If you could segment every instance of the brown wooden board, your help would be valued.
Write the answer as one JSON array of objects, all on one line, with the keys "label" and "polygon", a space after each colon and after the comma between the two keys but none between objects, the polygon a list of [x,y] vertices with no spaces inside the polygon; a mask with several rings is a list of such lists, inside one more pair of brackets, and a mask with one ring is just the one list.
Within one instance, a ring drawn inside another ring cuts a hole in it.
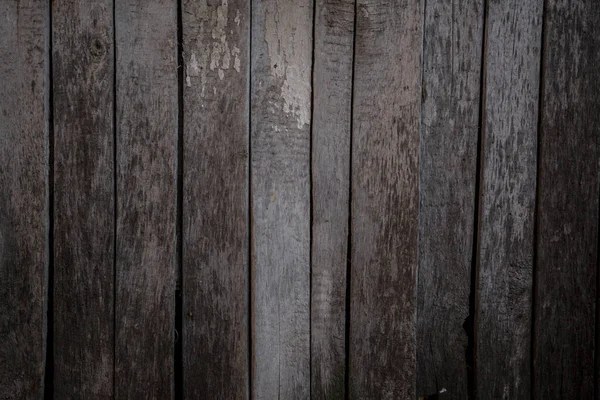
[{"label": "brown wooden board", "polygon": [[48,146],[49,80],[48,5],[42,1],[10,1],[0,3],[0,249],[0,399],[42,399],[44,391],[44,370],[46,343],[46,325],[49,215],[48,210]]},{"label": "brown wooden board", "polygon": [[579,398],[585,399],[594,397],[594,364],[598,228],[600,93],[600,2],[589,0],[571,2],[560,0],[547,0],[545,5],[540,135],[537,231],[537,243],[534,356],[534,395],[538,399]]},{"label": "brown wooden board", "polygon": [[355,3],[351,0],[320,0],[315,3],[315,22],[313,89],[312,163],[312,200],[313,208],[311,265],[312,275],[311,310],[311,345],[312,397],[319,399],[343,399],[345,394],[345,343],[346,279],[348,248],[349,188],[350,158],[351,112],[354,18]]},{"label": "brown wooden board", "polygon": [[175,307],[176,216],[178,83],[177,74],[177,5],[175,0],[116,1],[116,73],[117,141],[116,145],[117,173],[117,211],[116,283],[115,394],[116,398],[145,398],[168,399],[173,397],[173,358]]},{"label": "brown wooden board", "polygon": [[113,151],[113,17],[112,1],[84,1],[76,2],[52,2],[52,47],[54,131],[54,398],[108,398],[113,396],[114,355],[114,291],[113,244],[114,240]]},{"label": "brown wooden board", "polygon": [[484,7],[483,0],[461,1],[428,0],[426,4],[424,32],[423,77],[420,155],[420,189],[418,297],[417,374],[417,391],[419,396],[439,395],[449,399],[466,399],[468,392],[468,371],[466,355],[468,336],[463,326],[469,314],[469,300],[472,262],[479,110]]},{"label": "brown wooden board", "polygon": [[183,362],[185,398],[245,399],[249,397],[248,252],[248,136],[249,3],[241,0],[226,0],[210,3],[185,0],[182,5],[183,50],[185,80],[184,84],[183,245]]},{"label": "brown wooden board", "polygon": [[311,80],[313,0],[268,0],[252,2],[251,108],[251,188],[252,304],[252,382],[254,399],[303,399],[310,397],[310,298],[310,163]]},{"label": "brown wooden board", "polygon": [[416,302],[418,237],[418,164],[421,97],[421,59],[424,4],[418,0],[385,3],[360,0],[357,9],[353,118],[351,229],[351,291],[349,396],[354,399],[416,399]]},{"label": "brown wooden board", "polygon": [[543,0],[511,3],[493,1],[488,3],[486,30],[485,76],[482,145],[482,180],[480,204],[477,302],[476,385],[477,394],[482,398],[530,398],[531,343],[535,199],[536,193],[536,171],[542,11]]}]

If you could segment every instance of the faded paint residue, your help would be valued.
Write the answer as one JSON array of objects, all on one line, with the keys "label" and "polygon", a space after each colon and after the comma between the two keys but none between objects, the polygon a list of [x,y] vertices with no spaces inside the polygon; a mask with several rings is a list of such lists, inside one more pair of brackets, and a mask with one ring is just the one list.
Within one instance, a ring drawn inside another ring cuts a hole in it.
[{"label": "faded paint residue", "polygon": [[234,67],[237,72],[240,72],[241,63],[239,58],[240,50],[237,46],[234,45],[232,50],[231,53],[234,57]]},{"label": "faded paint residue", "polygon": [[296,27],[300,22],[294,18],[295,13],[287,11],[282,13],[276,8],[267,10],[265,14],[265,39],[268,49],[272,75],[277,78],[282,80],[281,93],[283,101],[282,108],[284,112],[293,116],[296,120],[299,128],[310,122],[310,73],[311,47],[310,38],[301,34],[296,34]]},{"label": "faded paint residue", "polygon": [[[217,7],[209,7],[204,1],[198,6],[197,19],[205,20],[200,26],[200,30],[197,37],[198,49],[192,52],[186,66],[186,86],[192,86],[193,82],[192,77],[200,77],[200,82],[202,86],[201,92],[201,96],[204,97],[207,83],[207,76],[208,70],[216,72],[220,80],[225,79],[225,71],[229,70],[232,66],[238,73],[241,70],[240,49],[234,44],[230,50],[227,33],[229,8],[228,7],[228,0],[222,0]],[[234,21],[239,28],[240,16],[239,10],[236,10],[236,17]],[[229,29],[230,35],[233,35],[233,30]]]}]

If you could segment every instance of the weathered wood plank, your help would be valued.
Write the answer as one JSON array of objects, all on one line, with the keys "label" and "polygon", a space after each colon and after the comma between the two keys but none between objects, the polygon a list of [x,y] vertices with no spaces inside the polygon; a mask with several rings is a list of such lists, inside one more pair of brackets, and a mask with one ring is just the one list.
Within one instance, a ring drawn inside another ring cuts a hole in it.
[{"label": "weathered wood plank", "polygon": [[53,2],[52,11],[54,110],[54,306],[54,398],[108,398],[113,396],[114,313],[114,287],[113,246],[114,237],[113,154],[113,44],[112,1],[86,1],[76,2]]},{"label": "weathered wood plank", "polygon": [[185,0],[182,6],[183,49],[185,64],[184,109],[183,256],[183,328],[184,388],[185,398],[245,399],[249,397],[248,298],[248,153],[249,139],[248,135],[249,12],[249,3],[241,0],[210,2]]},{"label": "weathered wood plank", "polygon": [[42,399],[44,390],[44,368],[46,344],[46,307],[48,255],[48,90],[48,5],[42,1],[9,1],[0,3],[0,130],[0,399]]},{"label": "weathered wood plank", "polygon": [[466,399],[468,394],[468,370],[465,356],[468,344],[468,337],[463,325],[469,314],[469,302],[474,221],[477,152],[484,8],[483,0],[463,2],[455,0],[431,0],[426,3],[424,32],[422,124],[421,131],[419,245],[417,367],[417,391],[420,396],[433,395],[443,390],[443,398]]},{"label": "weathered wood plank", "polygon": [[253,389],[255,399],[301,399],[310,397],[310,334],[309,330],[310,264],[310,185],[309,178],[311,103],[312,24],[313,13],[311,0],[268,0],[252,2],[251,121],[251,187],[252,249]]},{"label": "weathered wood plank", "polygon": [[351,267],[350,397],[358,399],[414,399],[416,395],[416,283],[418,241],[418,164],[421,93],[421,60],[423,16],[423,3],[419,0],[396,2],[362,1],[358,2],[356,32],[353,121],[351,230],[352,234]]},{"label": "weathered wood plank", "polygon": [[312,228],[312,250],[311,343],[312,397],[318,399],[343,399],[345,394],[345,338],[346,278],[348,247],[349,187],[350,160],[351,110],[354,16],[355,3],[351,0],[320,0],[315,3],[315,21],[313,89],[314,113],[313,117],[312,182],[313,223]]},{"label": "weathered wood plank", "polygon": [[115,397],[120,398],[145,398],[168,399],[173,397],[174,293],[175,289],[176,213],[177,100],[178,90],[177,69],[176,0],[117,1],[115,13],[116,17],[117,143],[117,193],[116,304]]},{"label": "weathered wood plank", "polygon": [[595,323],[598,229],[600,90],[600,24],[600,3],[592,0],[573,1],[559,0],[548,0],[545,7],[541,119],[539,172],[538,229],[536,274],[534,374],[535,396],[540,399],[577,398],[594,398],[594,373]]},{"label": "weathered wood plank", "polygon": [[478,271],[476,391],[481,398],[529,398],[531,394],[531,342],[535,200],[536,192],[537,144],[542,12],[543,0],[523,2],[490,1],[488,5],[483,128],[482,181],[480,207]]}]

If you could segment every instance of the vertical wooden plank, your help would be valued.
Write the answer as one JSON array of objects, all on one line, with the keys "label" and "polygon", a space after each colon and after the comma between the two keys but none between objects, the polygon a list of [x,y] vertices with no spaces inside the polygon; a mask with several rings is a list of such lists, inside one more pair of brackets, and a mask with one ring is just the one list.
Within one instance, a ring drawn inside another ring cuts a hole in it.
[{"label": "vertical wooden plank", "polygon": [[113,394],[114,315],[113,310],[114,277],[113,256],[114,226],[113,167],[113,46],[112,1],[84,1],[75,2],[52,2],[54,109],[54,308],[54,380],[55,398],[110,398]]},{"label": "vertical wooden plank", "polygon": [[534,216],[536,189],[537,143],[542,10],[543,0],[510,3],[494,0],[488,3],[483,126],[482,180],[479,237],[478,271],[476,388],[478,395],[484,398],[527,398],[531,397],[530,384],[531,342],[534,234]]},{"label": "vertical wooden plank", "polygon": [[0,3],[0,112],[0,399],[42,399],[44,390],[44,368],[46,344],[46,307],[48,252],[48,88],[48,5],[42,1],[9,1]]},{"label": "vertical wooden plank", "polygon": [[311,99],[312,29],[312,0],[269,0],[252,2],[251,111],[251,178],[252,258],[253,358],[252,363],[254,399],[301,399],[310,397],[310,334],[309,330],[310,264],[310,206],[309,179]]},{"label": "vertical wooden plank", "polygon": [[547,0],[545,10],[540,143],[537,257],[536,269],[537,291],[535,302],[535,329],[534,372],[535,394],[537,399],[592,398],[594,394],[594,371],[596,278],[597,274],[599,166],[600,86],[600,24],[600,3],[592,0],[573,1],[561,0]]},{"label": "vertical wooden plank", "polygon": [[360,0],[357,11],[353,119],[352,180],[352,217],[350,351],[350,397],[358,399],[407,399],[416,397],[416,290],[418,218],[418,158],[421,93],[421,67],[423,12],[423,2],[419,0],[388,2]]},{"label": "vertical wooden plank", "polygon": [[184,108],[183,259],[183,332],[184,388],[185,398],[245,399],[249,397],[248,300],[248,174],[249,116],[248,112],[249,34],[249,3],[241,0],[225,0],[214,2],[185,0],[182,6],[183,49],[185,65]]},{"label": "vertical wooden plank", "polygon": [[345,340],[346,278],[348,246],[349,184],[350,160],[351,110],[354,16],[355,3],[351,0],[318,0],[315,4],[315,21],[313,90],[314,112],[313,116],[312,175],[312,201],[313,205],[312,242],[311,347],[312,397],[318,399],[343,399],[345,394]]},{"label": "vertical wooden plank", "polygon": [[469,300],[472,262],[477,153],[484,7],[483,0],[460,1],[454,0],[429,0],[426,4],[424,33],[422,123],[421,131],[419,244],[417,366],[417,391],[420,397],[443,392],[444,398],[463,399],[468,398],[468,373],[466,355],[468,337],[463,325],[469,314]]},{"label": "vertical wooden plank", "polygon": [[176,0],[124,0],[116,2],[116,17],[117,163],[116,331],[115,368],[115,397],[120,398],[145,398],[168,399],[173,397],[173,372],[175,263],[177,119],[177,31]]}]

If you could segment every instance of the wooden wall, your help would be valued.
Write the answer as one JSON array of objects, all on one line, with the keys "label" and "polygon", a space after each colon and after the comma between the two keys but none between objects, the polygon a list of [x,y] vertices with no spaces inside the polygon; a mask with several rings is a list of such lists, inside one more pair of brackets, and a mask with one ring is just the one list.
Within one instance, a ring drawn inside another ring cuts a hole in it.
[{"label": "wooden wall", "polygon": [[397,0],[7,0],[0,2],[0,399],[467,399],[595,399],[600,395],[598,277],[600,156],[600,3],[593,0]]}]

